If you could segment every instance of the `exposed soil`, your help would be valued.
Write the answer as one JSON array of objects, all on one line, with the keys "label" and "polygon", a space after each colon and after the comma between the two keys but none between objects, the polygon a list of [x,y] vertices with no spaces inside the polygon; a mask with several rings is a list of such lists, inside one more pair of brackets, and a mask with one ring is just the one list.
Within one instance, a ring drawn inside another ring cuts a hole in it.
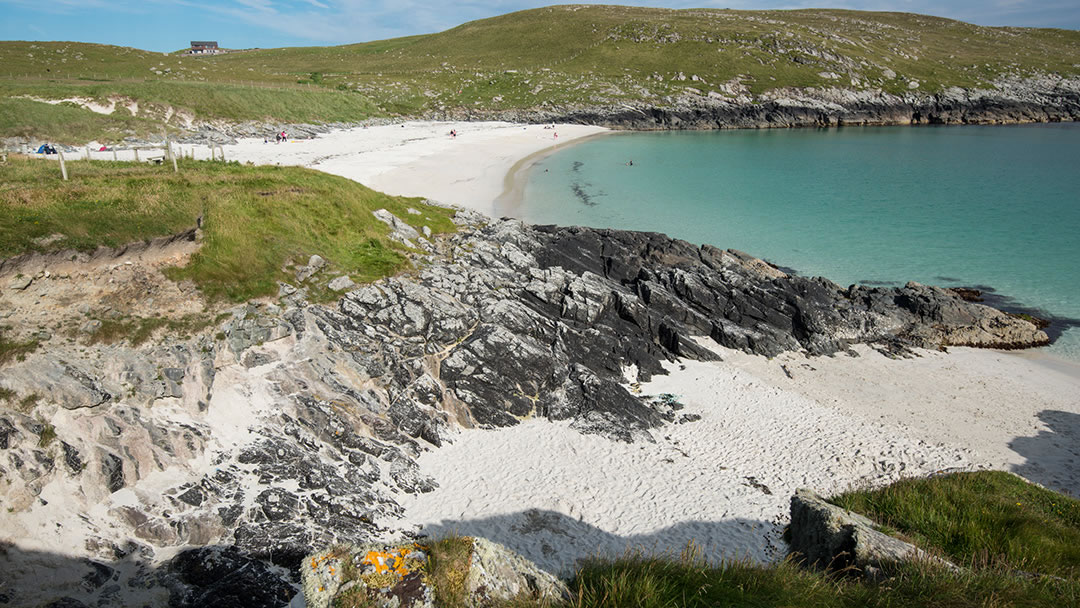
[{"label": "exposed soil", "polygon": [[[83,340],[93,332],[97,321],[135,317],[178,318],[207,311],[207,303],[191,281],[174,282],[164,276],[163,268],[186,265],[199,246],[198,233],[194,229],[183,234],[117,248],[101,248],[90,254],[67,251],[45,254],[35,253],[0,261],[0,326],[6,326],[11,339],[36,339],[43,344],[53,340]],[[31,284],[19,288],[29,278]]]}]

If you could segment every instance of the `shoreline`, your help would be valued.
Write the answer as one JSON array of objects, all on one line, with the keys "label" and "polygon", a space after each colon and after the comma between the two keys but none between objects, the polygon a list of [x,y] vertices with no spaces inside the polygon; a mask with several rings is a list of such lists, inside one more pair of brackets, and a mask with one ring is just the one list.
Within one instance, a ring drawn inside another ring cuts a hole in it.
[{"label": "shoreline", "polygon": [[500,122],[449,122],[411,121],[399,124],[338,130],[311,139],[290,141],[282,144],[265,143],[258,138],[248,138],[224,148],[228,159],[264,165],[299,165],[348,178],[390,195],[420,197],[481,212],[489,216],[495,216],[495,201],[502,192],[507,174],[521,159],[591,135],[608,132],[607,128],[559,123],[554,130],[544,125],[531,125]]},{"label": "shoreline", "polygon": [[[494,207],[497,217],[514,216],[506,212],[517,210],[523,198],[524,190],[529,172],[535,165],[559,151],[563,150],[566,146],[553,146],[553,147],[537,151],[521,159],[510,167],[504,179],[504,191],[494,200]],[[575,145],[602,136],[613,136],[621,131],[609,130],[571,140]]]}]

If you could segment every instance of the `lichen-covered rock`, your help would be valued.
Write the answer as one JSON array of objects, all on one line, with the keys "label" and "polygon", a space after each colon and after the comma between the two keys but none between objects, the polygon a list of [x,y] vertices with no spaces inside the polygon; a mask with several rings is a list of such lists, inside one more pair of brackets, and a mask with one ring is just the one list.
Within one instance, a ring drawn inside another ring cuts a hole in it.
[{"label": "lichen-covered rock", "polygon": [[[462,571],[435,573],[430,552],[439,550],[415,543],[392,545],[371,544],[339,548],[307,556],[300,567],[305,603],[308,608],[327,608],[352,601],[357,605],[369,605],[381,608],[433,608],[440,593],[462,593],[463,605],[477,608],[520,597],[532,599],[558,600],[569,596],[566,585],[553,575],[540,569],[536,565],[499,544],[480,538],[465,537],[455,541],[466,546],[467,556],[463,563],[452,566]],[[440,583],[461,587],[451,590],[439,590],[434,587]]]},{"label": "lichen-covered rock", "polygon": [[473,538],[470,567],[465,582],[466,589],[472,606],[483,606],[521,596],[534,599],[558,600],[570,597],[566,584],[552,574],[542,570],[530,561],[499,544],[483,538]]}]

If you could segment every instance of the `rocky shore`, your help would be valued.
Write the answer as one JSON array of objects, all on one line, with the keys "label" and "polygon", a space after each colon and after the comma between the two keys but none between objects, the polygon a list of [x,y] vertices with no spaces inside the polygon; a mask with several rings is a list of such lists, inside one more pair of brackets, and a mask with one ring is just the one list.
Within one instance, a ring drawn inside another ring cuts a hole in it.
[{"label": "rocky shore", "polygon": [[[60,605],[284,606],[297,591],[297,568],[304,556],[327,546],[410,539],[416,531],[402,523],[402,497],[432,491],[437,484],[416,465],[418,456],[453,440],[455,428],[503,428],[531,419],[567,422],[576,431],[618,442],[649,442],[680,417],[677,404],[638,397],[629,386],[665,372],[666,361],[718,358],[697,339],[705,335],[723,346],[768,356],[791,350],[826,356],[863,343],[894,356],[914,347],[978,346],[1019,348],[1046,344],[1047,336],[1032,324],[940,289],[911,283],[902,288],[841,287],[823,279],[792,276],[741,252],[692,245],[660,234],[529,225],[462,211],[460,233],[434,243],[414,232],[396,235],[428,252],[416,258],[418,271],[350,290],[332,308],[307,303],[303,280],[282,284],[278,300],[239,307],[190,339],[172,338],[141,346],[92,344],[40,335],[42,348],[0,366],[0,478],[3,498],[0,605],[34,605],[70,598]],[[1,297],[14,319],[48,295],[49,286],[66,276],[39,272],[28,281],[3,281]]]},{"label": "rocky shore", "polygon": [[568,123],[598,125],[616,129],[639,130],[701,130],[739,128],[776,128],[940,124],[1008,124],[1074,121],[1080,119],[1080,79],[1046,75],[1036,78],[999,80],[990,88],[950,87],[936,93],[913,90],[899,95],[879,90],[857,90],[840,87],[824,88],[779,88],[755,95],[745,86],[735,86],[729,95],[704,94],[691,88],[660,103],[616,103],[478,113],[466,109],[430,115],[436,119],[492,119],[529,123]]}]

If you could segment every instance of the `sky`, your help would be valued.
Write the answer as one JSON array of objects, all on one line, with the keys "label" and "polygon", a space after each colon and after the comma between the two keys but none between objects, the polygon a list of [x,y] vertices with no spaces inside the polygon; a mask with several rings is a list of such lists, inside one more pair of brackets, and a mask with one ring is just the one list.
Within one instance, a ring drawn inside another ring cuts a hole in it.
[{"label": "sky", "polygon": [[[268,48],[288,46],[319,46],[354,43],[442,31],[465,22],[554,3],[524,0],[438,0],[430,3],[413,0],[0,0],[0,40],[65,40],[111,44],[164,52],[187,48],[191,40],[215,40],[224,48]],[[913,12],[946,17],[983,25],[1003,25],[1080,29],[1080,0],[672,0],[649,2],[631,0],[606,3],[673,8],[782,9],[826,7],[864,10]]]}]

